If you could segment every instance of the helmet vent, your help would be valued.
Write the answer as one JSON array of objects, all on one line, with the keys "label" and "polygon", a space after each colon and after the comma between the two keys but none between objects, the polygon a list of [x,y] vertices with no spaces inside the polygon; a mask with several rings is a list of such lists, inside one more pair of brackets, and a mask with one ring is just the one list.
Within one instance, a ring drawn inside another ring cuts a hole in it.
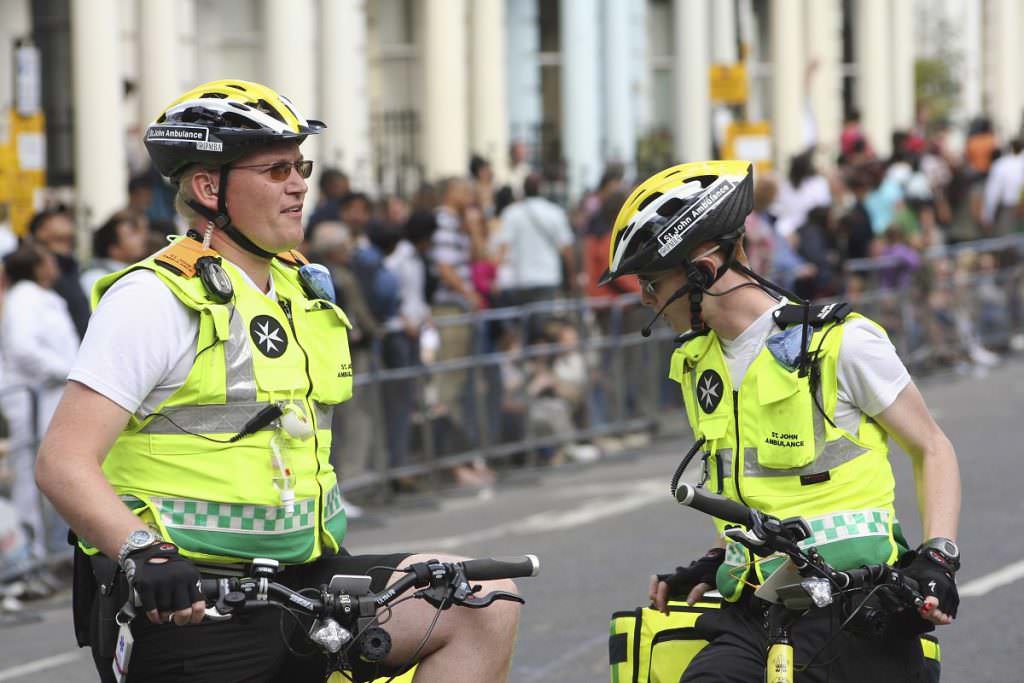
[{"label": "helmet vent", "polygon": [[230,87],[238,90],[243,92],[247,92],[247,90],[244,86],[237,84],[228,84],[227,87]]},{"label": "helmet vent", "polygon": [[241,110],[246,111],[252,110],[250,109],[252,108],[245,104],[237,102],[232,101],[228,103],[234,107]]},{"label": "helmet vent", "polygon": [[658,207],[657,212],[661,217],[670,218],[680,211],[685,203],[681,198],[673,197],[668,199]]},{"label": "helmet vent", "polygon": [[282,123],[286,123],[285,119],[277,109],[263,99],[259,99],[255,104],[255,108],[277,120]]},{"label": "helmet vent", "polygon": [[213,92],[209,93],[204,93],[200,95],[200,99],[204,98],[219,99],[224,99],[228,97],[225,93]]},{"label": "helmet vent", "polygon": [[662,192],[654,192],[644,199],[637,207],[637,211],[641,211],[652,202],[659,197],[662,196]]}]

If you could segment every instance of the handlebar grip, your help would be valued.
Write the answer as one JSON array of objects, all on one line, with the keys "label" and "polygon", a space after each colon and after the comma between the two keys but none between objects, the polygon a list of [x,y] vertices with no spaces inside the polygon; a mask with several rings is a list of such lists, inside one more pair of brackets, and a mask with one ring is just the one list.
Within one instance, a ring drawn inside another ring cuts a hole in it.
[{"label": "handlebar grip", "polygon": [[201,579],[201,590],[203,594],[207,599],[216,598],[219,592],[219,579]]},{"label": "handlebar grip", "polygon": [[751,509],[733,500],[706,491],[684,483],[676,491],[676,499],[679,504],[691,507],[707,514],[726,521],[749,527],[751,526]]},{"label": "handlebar grip", "polygon": [[487,580],[536,576],[539,572],[539,560],[534,554],[504,558],[471,559],[461,563],[467,579],[472,580]]}]

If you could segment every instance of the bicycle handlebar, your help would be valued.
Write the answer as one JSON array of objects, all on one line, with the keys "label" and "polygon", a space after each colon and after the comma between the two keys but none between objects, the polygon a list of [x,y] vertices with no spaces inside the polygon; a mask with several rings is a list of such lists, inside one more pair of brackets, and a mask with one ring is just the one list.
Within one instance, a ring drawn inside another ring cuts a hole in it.
[{"label": "bicycle handlebar", "polygon": [[745,526],[752,526],[752,509],[740,503],[724,497],[684,483],[678,486],[675,494],[677,502],[682,505],[691,507],[714,517]]},{"label": "bicycle handlebar", "polygon": [[529,554],[521,556],[502,558],[471,559],[460,562],[468,580],[493,580],[497,579],[529,577],[538,576],[540,565],[536,555]]}]

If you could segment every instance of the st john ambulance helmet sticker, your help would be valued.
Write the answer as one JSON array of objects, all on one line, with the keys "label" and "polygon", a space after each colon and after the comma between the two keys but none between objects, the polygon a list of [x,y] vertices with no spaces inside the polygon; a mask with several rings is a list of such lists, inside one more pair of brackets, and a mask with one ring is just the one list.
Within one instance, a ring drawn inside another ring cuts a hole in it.
[{"label": "st john ambulance helmet sticker", "polygon": [[251,320],[249,329],[252,340],[260,351],[269,358],[278,358],[285,352],[288,342],[287,334],[282,326],[275,318],[265,315],[258,315]]},{"label": "st john ambulance helmet sticker", "polygon": [[724,385],[722,380],[718,373],[713,370],[709,369],[703,372],[697,382],[697,398],[702,410],[706,413],[710,413],[714,411],[720,403],[724,389]]}]

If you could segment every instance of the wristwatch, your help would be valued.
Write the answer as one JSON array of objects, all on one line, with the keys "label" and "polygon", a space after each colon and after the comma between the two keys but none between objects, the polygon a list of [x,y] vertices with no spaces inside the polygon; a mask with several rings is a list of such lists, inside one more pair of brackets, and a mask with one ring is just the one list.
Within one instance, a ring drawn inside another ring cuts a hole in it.
[{"label": "wristwatch", "polygon": [[959,570],[960,566],[960,553],[958,545],[953,541],[947,538],[941,537],[935,537],[925,541],[918,549],[918,552],[933,553],[939,556],[954,572]]},{"label": "wristwatch", "polygon": [[118,565],[124,567],[124,562],[128,555],[136,551],[144,549],[163,541],[162,537],[148,529],[137,529],[129,534],[125,542],[121,547],[118,553],[117,559]]}]

